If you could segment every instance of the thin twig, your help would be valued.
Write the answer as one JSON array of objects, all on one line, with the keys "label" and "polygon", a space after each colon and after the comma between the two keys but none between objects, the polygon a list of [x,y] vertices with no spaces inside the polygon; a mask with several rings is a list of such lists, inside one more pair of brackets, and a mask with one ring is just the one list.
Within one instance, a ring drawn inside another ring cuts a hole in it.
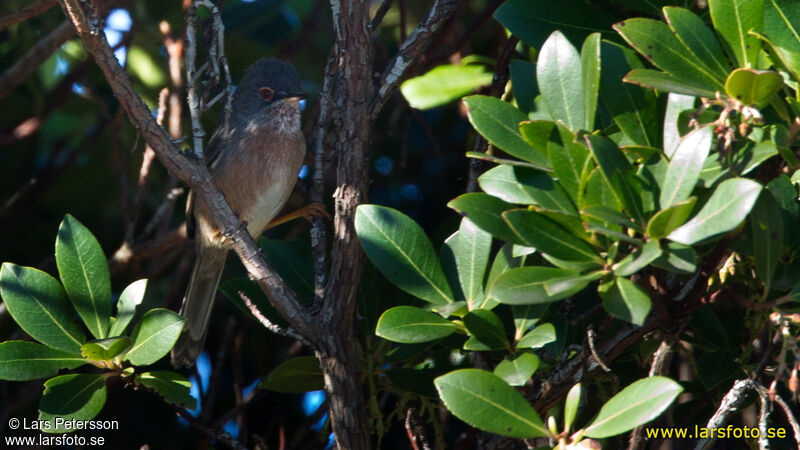
[{"label": "thin twig", "polygon": [[2,17],[0,17],[0,31],[1,31],[15,24],[28,20],[41,14],[54,7],[58,4],[58,0],[37,0],[29,5],[12,13]]},{"label": "thin twig", "polygon": [[[653,357],[649,373],[649,377],[665,374],[665,369],[672,353],[672,349],[677,339],[678,334],[671,334],[663,338],[658,348]],[[644,448],[646,442],[644,438],[645,426],[641,424],[631,432],[628,450],[638,450]]]},{"label": "thin twig", "polygon": [[249,297],[242,291],[238,291],[237,293],[257,321],[268,330],[275,334],[285,337],[292,338],[302,342],[308,346],[308,342],[291,328],[284,328],[274,323],[261,312],[257,305],[255,305]]},{"label": "thin twig", "polygon": [[[228,352],[231,347],[232,342],[237,333],[237,325],[238,319],[234,316],[229,316],[223,336],[222,342],[219,342],[214,360],[212,364],[213,370],[207,388],[208,395],[206,395],[202,410],[201,418],[204,423],[208,423],[214,408],[219,390],[222,371],[228,367],[226,361],[228,358]],[[247,436],[241,432],[240,435]]]},{"label": "thin twig", "polygon": [[185,223],[166,233],[160,235],[148,241],[135,244],[124,243],[109,259],[109,264],[112,275],[118,272],[124,267],[133,262],[145,260],[152,257],[163,253],[185,242],[186,242],[186,234]]},{"label": "thin twig", "polygon": [[596,349],[595,344],[595,337],[594,330],[590,325],[587,329],[587,342],[592,355],[595,360],[604,371],[608,373],[612,372],[611,370],[602,359]]},{"label": "thin twig", "polygon": [[408,68],[425,50],[429,46],[440,27],[450,17],[460,4],[462,0],[436,0],[429,10],[428,14],[405,41],[401,45],[397,53],[385,67],[376,85],[377,91],[370,105],[371,118],[375,118],[390,94],[394,91],[406,74]]},{"label": "thin twig", "polygon": [[100,27],[100,21],[93,11],[85,10],[84,5],[80,0],[60,0],[63,10],[76,29],[85,47],[95,58],[115,96],[125,109],[133,125],[153,148],[161,161],[170,173],[189,185],[210,210],[219,228],[229,241],[246,268],[262,289],[267,292],[278,311],[304,335],[313,335],[314,322],[301,305],[295,294],[269,265],[259,250],[255,241],[245,229],[215,185],[205,165],[185,157],[171,140],[165,130],[157,125],[149,109],[134,90],[129,78],[120,66],[109,46]]},{"label": "thin twig", "polygon": [[216,429],[212,429],[206,426],[193,416],[189,412],[182,408],[176,408],[176,413],[195,428],[205,434],[208,438],[216,440],[235,450],[247,450],[247,448],[240,443],[227,432]]},{"label": "thin twig", "polygon": [[185,18],[186,26],[186,42],[187,44],[185,66],[186,64],[186,79],[188,80],[187,99],[189,107],[192,126],[193,149],[195,157],[203,161],[203,140],[205,133],[200,120],[201,109],[200,100],[197,91],[197,82],[195,65],[196,63],[196,32],[195,28],[197,19],[197,6],[193,4],[188,10]]},{"label": "thin twig", "polygon": [[[225,87],[222,92],[225,94],[226,102],[224,109],[224,125],[223,132],[225,137],[229,135],[230,118],[232,111],[232,80],[229,67],[224,49],[224,26],[221,17],[220,11],[212,1],[208,0],[195,0],[195,6],[203,6],[211,11],[213,20],[213,27],[215,34],[212,44],[209,50],[209,54],[212,70],[211,74],[214,79],[215,83],[219,84],[220,78],[224,77]],[[220,75],[220,66],[222,69],[222,75]]]},{"label": "thin twig", "polygon": [[427,438],[423,424],[423,423],[416,408],[411,407],[406,410],[406,415],[404,424],[407,435],[413,449],[414,450],[429,450],[432,448]]},{"label": "thin twig", "polygon": [[[794,415],[791,408],[780,396],[776,395],[773,401],[778,404],[782,409],[786,417],[792,428],[794,437],[799,449],[800,447],[800,425]],[[760,386],[761,390],[766,391],[766,387]]]},{"label": "thin twig", "polygon": [[52,54],[74,35],[74,30],[69,21],[64,21],[57,27],[40,40],[0,76],[0,100],[8,95],[15,87],[21,83],[41,65]]},{"label": "thin twig", "polygon": [[[133,210],[126,228],[125,242],[134,242],[135,225],[138,219],[146,185],[149,177],[153,161],[155,158],[155,152],[151,146],[147,145],[144,151],[137,181],[137,189],[132,206]],[[156,122],[162,127],[166,112],[169,88],[163,88],[160,92],[158,100],[158,106],[156,116]]]},{"label": "thin twig", "polygon": [[[490,95],[496,97],[500,97],[504,92],[509,76],[509,70],[508,68],[511,55],[519,40],[518,38],[512,35],[508,37],[501,51],[494,69],[493,78],[490,90]],[[481,173],[483,164],[481,160],[476,158],[471,158],[469,162],[468,171],[467,182],[465,190],[468,194],[477,190],[477,178]],[[490,146],[488,141],[481,135],[476,135],[473,147],[473,152],[480,153],[490,153]]]},{"label": "thin twig", "polygon": [[494,13],[506,0],[493,0],[475,19],[471,24],[466,27],[466,31],[452,44],[441,50],[436,51],[432,49],[435,56],[430,58],[426,67],[430,67],[442,60],[445,59],[458,52],[471,41],[474,36],[479,30],[483,28],[484,24],[491,19]]},{"label": "thin twig", "polygon": [[405,41],[407,38],[407,11],[406,0],[398,0],[398,7],[400,14],[399,26],[400,36],[400,41]]},{"label": "thin twig", "polygon": [[170,82],[169,115],[169,132],[173,139],[179,139],[183,134],[181,119],[182,111],[182,102],[180,99],[180,92],[183,88],[183,79],[181,69],[181,65],[184,51],[184,43],[183,38],[173,38],[170,24],[166,21],[162,21],[159,25],[163,38],[165,47],[167,51]]},{"label": "thin twig", "polygon": [[370,27],[373,33],[373,38],[376,36],[378,27],[383,20],[386,14],[391,8],[393,0],[382,0],[381,4],[377,10],[370,24]]}]

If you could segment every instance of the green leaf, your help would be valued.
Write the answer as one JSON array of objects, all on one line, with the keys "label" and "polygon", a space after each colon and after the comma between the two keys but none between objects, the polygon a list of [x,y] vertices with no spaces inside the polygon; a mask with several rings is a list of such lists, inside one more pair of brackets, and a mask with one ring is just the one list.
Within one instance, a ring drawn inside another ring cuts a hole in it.
[{"label": "green leaf", "polygon": [[622,226],[640,232],[644,231],[641,226],[632,221],[631,218],[608,207],[601,205],[597,205],[587,207],[581,210],[581,214],[589,218],[595,219],[601,222]]},{"label": "green leaf", "polygon": [[0,380],[19,381],[35,380],[55,375],[61,368],[73,369],[86,363],[85,359],[78,357],[73,354],[54,349],[35,342],[14,340],[0,343]]},{"label": "green leaf", "polygon": [[102,409],[106,400],[106,387],[105,382],[106,376],[102,374],[68,374],[49,379],[44,384],[45,388],[39,406],[39,420],[48,422],[49,426],[43,425],[40,430],[47,433],[64,433],[73,431],[77,428],[69,427],[73,420],[77,421],[92,420]]},{"label": "green leaf", "polygon": [[660,415],[677,397],[684,390],[679,384],[668,378],[659,375],[635,381],[613,397],[602,407],[599,414],[585,430],[584,436],[595,438],[604,438],[620,434],[647,423]]},{"label": "green leaf", "polygon": [[492,80],[492,74],[482,65],[440,65],[422,75],[407,80],[400,85],[401,92],[412,108],[428,109],[443,105],[460,98],[472,92],[478,88],[490,84]]},{"label": "green leaf", "polygon": [[692,247],[686,246],[673,242],[667,242],[662,248],[663,252],[660,258],[659,258],[651,264],[657,267],[676,272],[693,273],[696,269],[696,255]]},{"label": "green leaf", "polygon": [[492,240],[491,235],[479,228],[467,219],[462,219],[459,230],[448,238],[445,242],[442,254],[443,261],[448,253],[454,262],[457,274],[457,282],[465,299],[472,309],[483,297],[483,280],[488,264]]},{"label": "green leaf", "polygon": [[681,137],[678,125],[678,120],[680,113],[693,108],[695,100],[694,96],[673,93],[669,93],[668,98],[664,121],[663,137],[664,153],[671,159],[681,141]]},{"label": "green leaf", "polygon": [[777,155],[778,151],[774,142],[770,141],[762,141],[754,145],[750,142],[736,155],[737,163],[737,169],[741,175],[746,175],[756,168],[762,163],[773,156]]},{"label": "green leaf", "polygon": [[543,316],[548,306],[546,305],[525,305],[513,306],[512,309],[516,331],[515,338],[516,340],[520,337],[539,321]]},{"label": "green leaf", "polygon": [[92,334],[97,338],[105,338],[107,335],[111,310],[111,295],[110,278],[107,260],[99,244],[90,231],[71,215],[66,215],[59,228],[56,243],[56,261],[60,277],[66,291],[76,310]]},{"label": "green leaf", "polygon": [[582,143],[575,142],[575,135],[560,122],[556,123],[558,133],[547,141],[547,152],[556,176],[560,184],[578,205],[582,197],[582,181],[585,173],[589,172],[595,167],[589,151]]},{"label": "green leaf", "polygon": [[478,307],[485,309],[492,309],[499,304],[494,298],[491,298],[488,292],[495,280],[503,273],[515,267],[519,267],[523,262],[526,256],[514,254],[515,245],[510,243],[505,243],[497,252],[492,263],[489,273],[486,280],[487,291],[483,301]]},{"label": "green leaf", "polygon": [[587,135],[586,140],[590,150],[604,177],[628,213],[639,223],[645,223],[641,199],[633,184],[632,169],[628,161],[616,145],[608,139],[594,135]]},{"label": "green leaf", "polygon": [[540,49],[537,64],[537,78],[539,85],[539,89],[552,119],[563,121],[569,129],[576,132],[586,128],[586,110],[585,100],[587,96],[583,90],[583,77],[581,65],[581,59],[577,51],[560,31],[554,31]]},{"label": "green leaf", "polygon": [[81,352],[84,357],[92,361],[105,361],[110,360],[120,354],[131,346],[132,342],[131,338],[127,337],[113,337],[87,342],[81,347]]},{"label": "green leaf", "polygon": [[465,349],[476,350],[480,347],[480,350],[492,350],[508,348],[509,345],[502,322],[492,311],[484,309],[475,309],[466,314],[463,318],[464,325],[471,336],[470,341],[474,340],[478,341],[475,346],[468,346],[469,341],[465,345]]},{"label": "green leaf", "polygon": [[623,241],[635,244],[635,245],[640,246],[645,243],[640,239],[632,237],[627,234],[614,229],[607,228],[603,226],[593,223],[587,223],[586,226],[587,231],[594,233],[598,233],[606,236],[616,241]]},{"label": "green leaf", "polygon": [[737,63],[738,67],[756,67],[760,45],[759,39],[747,32],[752,31],[761,33],[763,25],[763,0],[708,0],[709,8],[714,27],[723,40],[723,45],[731,58]]},{"label": "green leaf", "polygon": [[564,190],[549,176],[541,172],[521,167],[498,166],[482,174],[478,179],[478,183],[485,192],[510,203],[536,205],[546,210],[558,212],[566,215],[577,216],[577,211]]},{"label": "green leaf", "polygon": [[511,229],[503,218],[502,213],[508,210],[515,208],[514,205],[507,203],[493,196],[482,193],[468,193],[460,196],[450,201],[447,206],[458,212],[463,216],[467,218],[480,228],[488,232],[493,236],[504,241],[519,244],[526,244]]},{"label": "green leaf", "polygon": [[800,53],[800,17],[800,4],[792,0],[768,0],[764,6],[764,34],[776,45],[784,48],[789,51],[796,53]]},{"label": "green leaf", "polygon": [[520,132],[524,139],[536,150],[544,154],[547,148],[548,142],[557,123],[549,120],[527,120],[519,123]]},{"label": "green leaf", "polygon": [[80,355],[80,348],[86,339],[74,320],[74,311],[70,306],[62,286],[51,276],[35,268],[19,266],[11,263],[3,263],[0,269],[0,294],[10,314],[21,328],[29,335],[46,346],[76,355]]},{"label": "green leaf", "polygon": [[709,125],[691,132],[684,138],[672,156],[661,187],[661,192],[659,203],[661,208],[665,209],[688,198],[693,190],[699,178],[703,165],[710,151],[712,136],[712,130]]},{"label": "green leaf", "polygon": [[570,296],[582,290],[585,286],[576,286],[574,291],[562,292],[558,295],[552,296],[544,289],[544,284],[550,280],[580,275],[576,272],[569,270],[551,267],[527,266],[508,270],[497,277],[489,292],[489,296],[501,303],[516,305],[550,303]]},{"label": "green leaf", "polygon": [[643,269],[661,256],[662,252],[658,240],[654,239],[648,242],[634,253],[632,253],[613,266],[614,274],[619,277],[627,277]]},{"label": "green leaf", "polygon": [[734,178],[723,181],[714,191],[709,199],[697,215],[667,236],[670,240],[687,245],[691,245],[716,235],[730,231],[738,226],[745,219],[752,208],[762,189],[761,185],[754,181],[742,178]]},{"label": "green leaf", "polygon": [[495,164],[510,165],[508,166],[523,167],[548,172],[553,172],[550,168],[522,161],[503,158],[501,158],[479,152],[468,151],[464,154],[468,158],[477,159],[490,162]]},{"label": "green leaf", "polygon": [[790,74],[790,78],[795,80],[800,79],[800,53],[788,50],[781,46],[776,45],[765,36],[752,31],[750,33],[758,38],[761,42],[764,49],[767,53],[772,63],[776,69],[786,72]]},{"label": "green leaf", "polygon": [[147,279],[141,279],[130,284],[121,294],[117,303],[117,312],[116,319],[108,335],[113,337],[122,335],[135,314],[136,307],[143,301],[147,285]]},{"label": "green leaf", "polygon": [[533,108],[535,96],[539,95],[538,86],[536,79],[536,65],[530,62],[521,60],[513,60],[509,65],[509,71],[515,100],[519,109],[526,114],[530,112]]},{"label": "green leaf", "polygon": [[145,387],[153,390],[161,396],[167,402],[171,404],[183,407],[189,410],[194,410],[197,406],[197,400],[190,395],[191,383],[184,377],[176,372],[168,371],[152,371],[142,373],[135,378],[136,383]]},{"label": "green leaf", "polygon": [[625,76],[624,81],[630,83],[636,84],[661,91],[700,97],[713,98],[717,90],[711,87],[702,84],[693,80],[688,80],[674,76],[670,74],[649,69],[638,68],[633,70]]},{"label": "green leaf", "polygon": [[797,218],[800,214],[800,206],[797,201],[798,197],[798,191],[786,174],[782,174],[770,182],[767,186],[767,188],[779,205],[782,213],[784,235],[784,245],[785,251],[794,251],[800,244],[800,223],[798,223]]},{"label": "green leaf", "polygon": [[573,386],[568,393],[565,400],[564,413],[564,430],[568,432],[570,430],[576,416],[580,401],[582,389],[580,383]]},{"label": "green leaf", "polygon": [[591,282],[600,279],[605,275],[606,271],[597,271],[581,275],[570,275],[551,279],[545,282],[544,288],[547,293],[552,296],[559,296],[566,292],[573,293],[578,292],[581,290]]},{"label": "green leaf", "polygon": [[668,235],[673,231],[686,222],[695,206],[697,199],[696,197],[692,197],[682,202],[676,203],[669,207],[653,215],[647,225],[646,233],[650,238],[655,240],[660,239]]},{"label": "green leaf", "polygon": [[288,360],[284,362],[272,371],[259,385],[260,388],[285,393],[302,393],[322,389],[324,385],[323,373],[315,356],[300,356]]},{"label": "green leaf", "polygon": [[761,194],[755,204],[750,216],[754,254],[757,272],[765,287],[769,288],[772,284],[773,277],[783,251],[783,217],[780,207],[771,194],[765,190]]},{"label": "green leaf", "polygon": [[539,358],[535,354],[529,353],[521,353],[509,357],[500,362],[495,368],[493,374],[501,378],[507,383],[512,386],[524,386],[539,367]]},{"label": "green leaf", "polygon": [[590,32],[600,32],[607,33],[609,28],[617,19],[604,10],[596,7],[591,3],[578,0],[563,0],[557,3],[544,0],[508,0],[503,3],[494,14],[495,19],[511,32],[534,48],[540,48],[550,33],[557,29],[561,30],[572,42],[578,43],[583,41]]},{"label": "green leaf", "polygon": [[660,21],[644,18],[632,18],[614,25],[614,29],[633,47],[653,64],[681,82],[688,81],[693,85],[712,92],[724,90],[722,81],[683,44],[666,24]]},{"label": "green leaf", "polygon": [[602,42],[602,68],[601,93],[603,101],[614,121],[620,129],[634,144],[646,146],[654,146],[658,140],[658,114],[655,95],[651,91],[638,86],[623,82],[623,78],[633,69],[641,68],[642,64],[638,59],[633,51],[610,42]]},{"label": "green leaf", "polygon": [[687,9],[676,7],[664,7],[663,13],[670,28],[674,31],[675,35],[696,58],[697,62],[706,66],[717,79],[726,79],[731,66],[722,49],[713,31],[707,27],[702,19]]},{"label": "green leaf", "polygon": [[586,129],[590,130],[594,129],[595,115],[597,108],[597,100],[599,91],[601,74],[600,33],[593,33],[586,38],[581,49],[582,84],[584,97],[585,115],[585,119]]},{"label": "green leaf", "polygon": [[603,294],[603,305],[607,312],[614,316],[632,323],[641,326],[644,322],[651,309],[651,301],[648,295],[637,285],[626,278],[616,278],[615,282],[608,291]]},{"label": "green leaf", "polygon": [[773,97],[784,85],[783,79],[779,73],[772,71],[765,71],[742,68],[732,71],[725,82],[725,90],[728,96],[737,100],[744,104],[761,108],[769,104]]},{"label": "green leaf", "polygon": [[457,329],[456,325],[437,314],[413,306],[398,306],[385,311],[378,320],[375,334],[393,342],[408,343],[418,343],[436,340],[452,334]]},{"label": "green leaf", "polygon": [[292,290],[294,290],[303,304],[309,305],[314,297],[314,270],[310,243],[306,240],[299,239],[288,242],[282,240],[261,238],[257,241],[270,264]]},{"label": "green leaf", "polygon": [[588,176],[585,185],[585,195],[579,204],[582,210],[587,210],[592,207],[597,206],[602,206],[618,212],[622,210],[622,205],[617,195],[609,184],[599,167],[595,167]]},{"label": "green leaf", "polygon": [[355,226],[363,250],[375,265],[387,278],[404,291],[433,304],[440,305],[454,301],[453,295],[432,245],[422,229],[409,217],[391,208],[375,205],[361,205],[356,209]]},{"label": "green leaf", "polygon": [[145,50],[138,46],[134,45],[128,49],[127,56],[127,66],[133,74],[149,88],[161,88],[168,82],[165,72],[162,70],[160,62],[156,62]]},{"label": "green leaf", "polygon": [[527,115],[513,106],[494,97],[475,95],[464,98],[464,102],[468,108],[468,117],[475,130],[495,146],[513,156],[532,163],[546,167],[550,166],[546,156],[541,152],[531,146],[523,137],[519,128],[519,123],[528,120]]},{"label": "green leaf", "polygon": [[536,411],[530,406],[523,396],[499,377],[489,372],[475,369],[461,369],[436,378],[434,382],[441,398],[448,410],[465,422],[481,430],[516,438],[547,437],[548,433]]},{"label": "green leaf", "polygon": [[533,349],[540,348],[549,343],[556,341],[556,330],[552,323],[546,323],[538,326],[524,335],[516,344],[516,348],[529,348]]},{"label": "green leaf", "polygon": [[532,210],[520,209],[504,212],[503,216],[511,228],[522,240],[525,245],[535,247],[540,251],[551,255],[559,259],[570,261],[595,261],[602,265],[602,260],[590,245],[566,230],[562,226],[540,213]]},{"label": "green leaf", "polygon": [[183,328],[186,319],[172,311],[160,308],[156,308],[145,313],[136,325],[131,336],[133,340],[133,344],[124,356],[124,360],[128,360],[135,366],[152,364],[167,354],[175,343]]},{"label": "green leaf", "polygon": [[501,165],[488,170],[478,177],[478,183],[483,191],[506,202],[520,204],[530,204],[535,202],[536,189],[535,185],[539,179],[545,177],[549,180],[550,178],[538,171],[520,167]]}]

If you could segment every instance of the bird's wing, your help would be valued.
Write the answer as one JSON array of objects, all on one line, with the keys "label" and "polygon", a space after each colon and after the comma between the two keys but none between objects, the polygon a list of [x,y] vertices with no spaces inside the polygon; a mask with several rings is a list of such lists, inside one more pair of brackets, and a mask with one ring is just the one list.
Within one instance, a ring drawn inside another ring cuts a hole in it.
[{"label": "bird's wing", "polygon": [[[204,152],[204,157],[207,167],[213,168],[219,157],[226,141],[231,137],[232,129],[226,137],[221,124],[214,133],[211,138],[207,147]],[[187,197],[186,206],[186,226],[187,236],[190,241],[194,239],[196,230],[196,220],[194,216],[194,205],[196,200],[194,192],[190,191]]]}]

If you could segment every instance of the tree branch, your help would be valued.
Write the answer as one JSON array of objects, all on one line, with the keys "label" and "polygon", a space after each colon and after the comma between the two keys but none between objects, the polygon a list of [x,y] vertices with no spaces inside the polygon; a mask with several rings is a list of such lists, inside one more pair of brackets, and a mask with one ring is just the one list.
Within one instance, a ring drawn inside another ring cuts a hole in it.
[{"label": "tree branch", "polygon": [[8,95],[15,87],[21,83],[32,73],[54,52],[73,36],[74,31],[70,23],[66,20],[49,33],[32,47],[8,69],[0,77],[0,100]]},{"label": "tree branch", "polygon": [[171,141],[166,131],[156,123],[150,111],[134,90],[127,75],[120,66],[99,27],[100,20],[90,12],[84,11],[82,0],[60,0],[64,12],[75,27],[85,47],[94,57],[105,76],[115,96],[121,103],[131,122],[154,151],[169,172],[190,186],[207,205],[224,236],[231,241],[233,248],[252,277],[270,297],[278,310],[301,334],[308,335],[313,333],[309,315],[305,312],[294,293],[266,262],[255,241],[235,215],[216,186],[204,164],[186,157]]},{"label": "tree branch", "polygon": [[37,16],[54,7],[58,4],[58,0],[38,0],[29,5],[6,16],[0,17],[0,31],[1,31],[13,25],[30,19]]},{"label": "tree branch", "polygon": [[395,56],[387,65],[383,71],[377,83],[377,92],[371,102],[370,109],[371,119],[376,116],[389,96],[396,88],[405,75],[408,68],[428,47],[442,24],[449,19],[462,0],[436,0],[426,17],[403,43]]}]

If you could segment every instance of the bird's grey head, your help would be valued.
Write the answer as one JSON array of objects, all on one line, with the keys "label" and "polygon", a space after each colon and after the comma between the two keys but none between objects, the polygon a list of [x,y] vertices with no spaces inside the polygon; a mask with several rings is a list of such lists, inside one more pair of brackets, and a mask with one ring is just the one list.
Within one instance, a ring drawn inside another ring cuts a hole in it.
[{"label": "bird's grey head", "polygon": [[290,63],[273,58],[263,58],[250,65],[233,95],[233,120],[242,123],[246,123],[272,111],[275,107],[288,102],[294,103],[293,108],[297,108],[296,101],[303,96],[300,79],[295,69]]}]

